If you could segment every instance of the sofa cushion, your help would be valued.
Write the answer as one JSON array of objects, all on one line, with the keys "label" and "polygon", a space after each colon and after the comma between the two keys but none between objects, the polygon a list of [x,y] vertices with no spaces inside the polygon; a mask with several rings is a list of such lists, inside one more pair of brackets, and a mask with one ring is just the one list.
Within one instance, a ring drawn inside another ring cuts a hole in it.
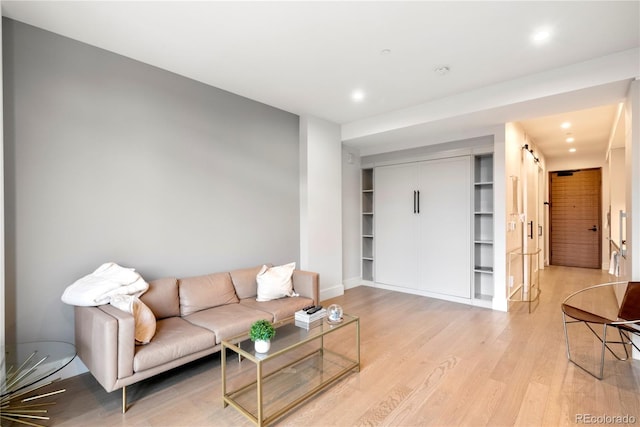
[{"label": "sofa cushion", "polygon": [[[237,295],[239,299],[254,297],[255,298],[257,294],[257,282],[256,278],[258,274],[263,267],[262,265],[251,268],[242,269],[231,271],[230,274]],[[266,264],[270,267],[272,264]]]},{"label": "sofa cushion", "polygon": [[136,346],[133,364],[134,373],[161,365],[202,350],[215,346],[216,342],[215,334],[211,331],[194,325],[179,317],[172,317],[158,320],[156,324],[156,333],[153,339],[145,346]]},{"label": "sofa cushion", "polygon": [[273,317],[270,313],[263,311],[254,309],[240,304],[230,304],[201,311],[184,317],[185,320],[214,332],[216,337],[216,345],[223,340],[248,331],[253,322],[263,319],[269,321],[273,321]]},{"label": "sofa cushion", "polygon": [[153,312],[157,319],[163,319],[169,317],[180,316],[178,285],[177,278],[164,278],[149,282],[149,288],[140,298]]},{"label": "sofa cushion", "polygon": [[288,297],[262,302],[255,301],[255,298],[248,298],[240,300],[240,304],[251,308],[267,312],[273,315],[273,321],[278,321],[294,316],[295,312],[314,303],[313,299],[297,296],[299,297]]},{"label": "sofa cushion", "polygon": [[292,276],[295,266],[295,262],[270,268],[265,265],[261,268],[256,278],[257,284],[257,301],[267,301],[280,298],[287,296],[296,296],[293,289]]},{"label": "sofa cushion", "polygon": [[182,316],[187,316],[199,311],[227,304],[238,303],[239,301],[236,295],[229,273],[215,273],[201,276],[179,279],[178,283],[179,287],[180,312]]}]

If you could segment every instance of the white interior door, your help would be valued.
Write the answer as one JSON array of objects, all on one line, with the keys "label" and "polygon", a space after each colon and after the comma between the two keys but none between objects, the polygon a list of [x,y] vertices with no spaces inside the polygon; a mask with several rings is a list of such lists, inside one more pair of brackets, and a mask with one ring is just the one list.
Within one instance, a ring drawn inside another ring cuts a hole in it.
[{"label": "white interior door", "polygon": [[390,285],[415,288],[418,281],[418,258],[417,213],[414,213],[414,193],[417,189],[417,177],[418,171],[417,164],[408,164],[380,167],[375,169],[375,237],[376,241],[375,268],[375,274],[376,282]]},{"label": "white interior door", "polygon": [[419,171],[420,211],[420,248],[419,265],[421,289],[431,292],[471,299],[471,245],[470,228],[471,196],[471,161],[469,157],[458,157],[421,163]]}]

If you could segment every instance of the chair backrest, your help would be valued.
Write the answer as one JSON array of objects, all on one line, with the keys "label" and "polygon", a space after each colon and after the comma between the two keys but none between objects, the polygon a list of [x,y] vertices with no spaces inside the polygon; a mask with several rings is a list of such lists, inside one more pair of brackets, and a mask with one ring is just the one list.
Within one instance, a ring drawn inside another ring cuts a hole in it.
[{"label": "chair backrest", "polygon": [[629,282],[626,289],[618,314],[618,318],[630,321],[640,319],[640,282]]}]

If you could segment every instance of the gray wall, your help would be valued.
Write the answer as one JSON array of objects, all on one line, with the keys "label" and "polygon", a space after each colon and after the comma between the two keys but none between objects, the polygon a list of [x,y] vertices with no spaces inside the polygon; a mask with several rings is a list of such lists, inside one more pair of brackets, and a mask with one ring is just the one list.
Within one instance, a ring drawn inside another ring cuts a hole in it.
[{"label": "gray wall", "polygon": [[73,341],[73,310],[59,301],[66,286],[109,260],[137,269],[147,280],[168,276],[195,275],[261,264],[299,261],[299,181],[298,116],[51,33],[10,20],[3,21],[6,225],[6,304],[7,340],[59,339]]}]

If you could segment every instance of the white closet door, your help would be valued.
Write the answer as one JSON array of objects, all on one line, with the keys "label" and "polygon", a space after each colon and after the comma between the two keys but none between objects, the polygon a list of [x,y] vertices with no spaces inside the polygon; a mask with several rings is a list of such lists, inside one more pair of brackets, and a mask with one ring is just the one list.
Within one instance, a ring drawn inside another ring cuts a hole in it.
[{"label": "white closet door", "polygon": [[471,245],[470,228],[471,196],[471,161],[469,157],[460,157],[420,163],[419,171],[420,209],[420,251],[419,260],[420,288],[426,291],[465,298],[471,298]]},{"label": "white closet door", "polygon": [[418,168],[416,164],[406,164],[375,168],[375,208],[374,212],[376,249],[375,260],[375,281],[389,285],[416,288],[418,281],[418,258],[417,213],[414,213],[414,192],[417,188]]}]

